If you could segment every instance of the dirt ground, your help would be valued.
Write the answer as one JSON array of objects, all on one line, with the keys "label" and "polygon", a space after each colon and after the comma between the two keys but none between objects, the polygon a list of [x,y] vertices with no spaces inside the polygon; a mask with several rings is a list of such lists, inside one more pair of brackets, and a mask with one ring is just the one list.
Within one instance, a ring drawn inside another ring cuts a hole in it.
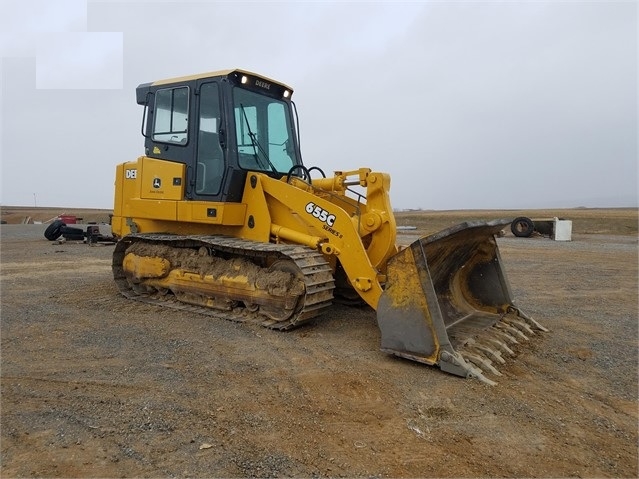
[{"label": "dirt ground", "polygon": [[[0,227],[1,327],[1,477],[637,477],[638,473],[638,259],[637,210],[579,212],[587,228],[575,227],[572,242],[557,242],[541,237],[521,239],[508,234],[497,241],[517,305],[551,330],[517,349],[518,356],[499,368],[503,374],[494,387],[381,353],[374,310],[338,305],[308,326],[284,333],[134,302],[118,294],[111,275],[112,246],[90,246],[77,241],[58,244],[44,239],[45,224],[10,224]],[[458,221],[457,213],[438,214],[429,227]]]}]

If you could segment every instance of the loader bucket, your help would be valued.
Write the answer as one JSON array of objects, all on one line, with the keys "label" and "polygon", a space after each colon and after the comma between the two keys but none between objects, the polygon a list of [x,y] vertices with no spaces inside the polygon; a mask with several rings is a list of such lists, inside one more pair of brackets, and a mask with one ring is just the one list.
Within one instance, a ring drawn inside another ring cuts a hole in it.
[{"label": "loader bucket", "polygon": [[466,377],[476,377],[485,382],[496,384],[484,374],[501,375],[496,367],[504,361],[504,356],[513,355],[514,345],[526,341],[532,336],[547,329],[519,310],[513,303],[510,287],[503,270],[495,236],[512,221],[504,219],[487,222],[466,222],[419,239],[392,257],[388,262],[386,287],[378,303],[377,318],[381,334],[382,351],[419,362],[439,366],[443,371]]}]

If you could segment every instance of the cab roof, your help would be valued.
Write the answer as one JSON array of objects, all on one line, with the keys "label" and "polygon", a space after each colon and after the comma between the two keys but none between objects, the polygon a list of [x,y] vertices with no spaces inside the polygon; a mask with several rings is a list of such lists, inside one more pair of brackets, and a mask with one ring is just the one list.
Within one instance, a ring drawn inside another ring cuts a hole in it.
[{"label": "cab roof", "polygon": [[265,80],[271,83],[275,83],[288,90],[292,93],[293,89],[289,86],[283,83],[260,74],[245,70],[236,68],[234,69],[228,69],[196,74],[160,80],[144,85],[153,86],[157,86],[169,84],[180,83],[201,79],[216,77],[225,77],[235,73],[254,76]]}]

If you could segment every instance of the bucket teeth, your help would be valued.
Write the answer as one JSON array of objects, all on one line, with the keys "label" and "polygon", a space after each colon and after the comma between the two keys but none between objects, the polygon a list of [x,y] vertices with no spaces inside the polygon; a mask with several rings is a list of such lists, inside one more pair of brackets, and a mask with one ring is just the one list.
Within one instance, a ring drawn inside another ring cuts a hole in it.
[{"label": "bucket teeth", "polygon": [[493,327],[492,330],[492,334],[497,337],[502,339],[506,342],[511,345],[515,345],[519,344],[519,343],[515,337],[514,337],[506,331],[502,329],[498,329],[497,327]]},{"label": "bucket teeth", "polygon": [[535,334],[531,327],[523,321],[516,318],[506,316],[503,319],[503,321],[521,331],[522,333],[531,335],[531,336]]},{"label": "bucket teeth", "polygon": [[469,377],[473,377],[486,384],[493,386],[497,385],[497,383],[495,382],[483,375],[482,371],[477,368],[475,368],[471,366],[471,368],[472,372],[469,373]]},{"label": "bucket teeth", "polygon": [[538,322],[532,318],[529,317],[525,315],[520,315],[521,318],[533,328],[534,328],[540,331],[546,332],[550,331],[548,329],[543,326]]},{"label": "bucket teeth", "polygon": [[487,358],[483,358],[479,355],[467,351],[463,351],[461,354],[464,359],[469,362],[473,364],[484,371],[486,371],[498,376],[502,375],[497,369],[492,366],[492,362]]},{"label": "bucket teeth", "polygon": [[[487,342],[491,344],[497,348],[502,352],[507,354],[511,356],[515,356],[515,355],[514,351],[505,344],[505,342],[501,341],[498,339],[494,337],[482,337],[481,340]],[[497,331],[492,331],[495,332]]]},{"label": "bucket teeth", "polygon": [[469,339],[467,343],[470,351],[477,353],[482,354],[488,358],[492,361],[502,364],[506,363],[505,362],[501,355],[500,351],[496,350],[493,348],[485,344],[487,338],[481,337],[474,339]]},{"label": "bucket teeth", "polygon": [[545,332],[550,331],[545,327],[543,326],[537,321],[527,315],[514,306],[508,307],[508,313],[512,313],[518,318],[522,320],[530,326],[533,330],[537,330]]},{"label": "bucket teeth", "polygon": [[480,343],[476,343],[474,346],[475,349],[481,352],[488,357],[493,361],[501,364],[505,364],[505,361],[502,357],[500,352],[490,347]]},{"label": "bucket teeth", "polygon": [[[488,373],[502,377],[502,373],[497,370],[494,364],[506,364],[505,355],[516,356],[515,351],[510,348],[522,341],[529,341],[529,336],[536,335],[534,320],[530,323],[524,314],[517,314],[519,310],[513,309],[503,316],[492,326],[473,337],[466,338],[461,349],[457,352],[469,366],[469,368],[478,370],[483,374]],[[471,373],[472,376],[477,377],[475,373]],[[547,330],[540,326],[540,330]]]},{"label": "bucket teeth", "polygon": [[520,330],[506,323],[503,320],[498,322],[493,327],[504,330],[514,337],[519,340],[520,339],[526,341],[530,339],[523,334]]},{"label": "bucket teeth", "polygon": [[485,376],[480,368],[474,366],[472,362],[465,360],[463,355],[457,352],[443,351],[440,360],[460,368],[464,372],[466,377],[470,377],[475,378],[484,383],[493,386],[498,384]]}]

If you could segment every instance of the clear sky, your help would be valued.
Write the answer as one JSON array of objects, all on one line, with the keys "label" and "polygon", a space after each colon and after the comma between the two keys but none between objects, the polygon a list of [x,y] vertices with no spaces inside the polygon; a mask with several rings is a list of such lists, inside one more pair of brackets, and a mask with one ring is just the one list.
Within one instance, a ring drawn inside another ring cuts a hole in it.
[{"label": "clear sky", "polygon": [[302,152],[306,166],[320,166],[325,172],[369,167],[392,174],[391,195],[394,208],[453,209],[487,208],[496,209],[637,206],[638,6],[637,1],[454,1],[422,2],[181,1],[2,0],[0,17],[1,93],[0,133],[2,173],[0,204],[9,205],[112,208],[115,165],[143,154],[143,139],[140,133],[142,110],[135,102],[135,86],[159,79],[236,67],[258,72],[292,86],[300,118]]}]

